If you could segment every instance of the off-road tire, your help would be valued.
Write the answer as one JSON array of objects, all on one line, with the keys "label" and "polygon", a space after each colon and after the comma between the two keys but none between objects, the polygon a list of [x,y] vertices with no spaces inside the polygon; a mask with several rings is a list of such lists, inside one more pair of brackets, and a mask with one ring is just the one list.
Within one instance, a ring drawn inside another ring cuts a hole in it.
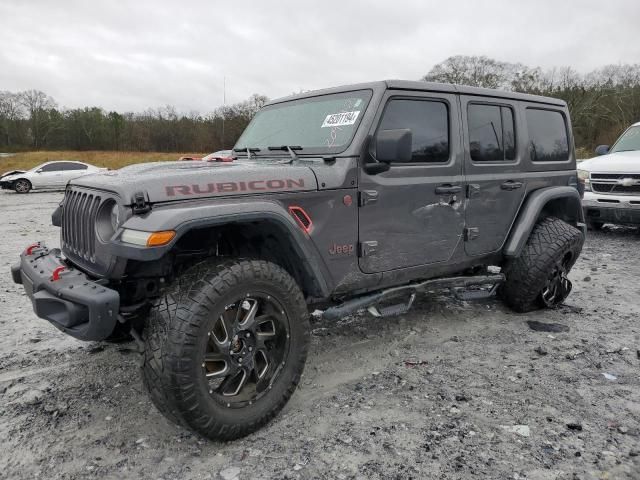
[{"label": "off-road tire", "polygon": [[500,296],[509,307],[517,312],[523,313],[539,309],[545,306],[541,296],[542,291],[556,262],[568,255],[566,264],[568,272],[576,261],[582,248],[584,236],[579,230],[563,221],[553,217],[547,217],[536,224],[521,254],[516,258],[507,262],[503,267],[506,280],[499,290]]},{"label": "off-road tire", "polygon": [[30,192],[32,188],[32,185],[30,181],[26,179],[22,178],[17,180],[13,183],[13,188],[16,193],[21,194],[25,194]]},{"label": "off-road tire", "polygon": [[[212,258],[192,266],[181,275],[151,310],[143,334],[145,349],[142,370],[143,381],[155,406],[170,420],[213,440],[232,440],[246,435],[265,425],[282,409],[297,387],[304,369],[310,338],[309,315],[304,297],[296,282],[282,267],[266,261],[237,259],[223,262]],[[285,361],[269,390],[251,404],[233,409],[222,405],[211,396],[203,370],[202,356],[207,347],[212,317],[216,317],[233,298],[257,290],[268,293],[278,300],[289,321],[290,338]]]}]

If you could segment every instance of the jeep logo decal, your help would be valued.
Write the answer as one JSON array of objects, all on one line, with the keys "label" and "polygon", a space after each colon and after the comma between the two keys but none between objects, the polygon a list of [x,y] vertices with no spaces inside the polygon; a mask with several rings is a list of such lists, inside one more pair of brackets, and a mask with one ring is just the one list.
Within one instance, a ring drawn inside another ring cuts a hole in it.
[{"label": "jeep logo decal", "polygon": [[353,253],[354,251],[354,245],[352,244],[347,244],[339,245],[334,243],[329,249],[329,254],[332,255],[349,255]]},{"label": "jeep logo decal", "polygon": [[291,189],[303,188],[305,184],[303,179],[293,180],[295,179],[272,179],[268,180],[263,180],[232,182],[225,182],[201,184],[183,185],[171,185],[165,187],[167,196],[208,194],[215,193],[227,193],[253,191],[293,190]]}]

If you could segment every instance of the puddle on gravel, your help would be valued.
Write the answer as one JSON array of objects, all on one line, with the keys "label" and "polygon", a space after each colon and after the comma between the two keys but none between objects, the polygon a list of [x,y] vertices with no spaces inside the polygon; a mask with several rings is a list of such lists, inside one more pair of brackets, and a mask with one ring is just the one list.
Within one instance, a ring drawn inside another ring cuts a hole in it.
[{"label": "puddle on gravel", "polygon": [[531,320],[526,322],[530,329],[535,331],[544,332],[553,332],[558,333],[563,332],[567,332],[571,329],[566,325],[555,323],[547,323]]}]

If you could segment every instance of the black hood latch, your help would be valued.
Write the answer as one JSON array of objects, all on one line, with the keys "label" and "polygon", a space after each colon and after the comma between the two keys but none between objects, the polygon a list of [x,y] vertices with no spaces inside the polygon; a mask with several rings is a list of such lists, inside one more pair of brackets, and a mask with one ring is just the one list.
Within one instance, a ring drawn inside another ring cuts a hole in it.
[{"label": "black hood latch", "polygon": [[149,212],[151,210],[151,206],[147,200],[144,192],[140,191],[134,194],[133,196],[132,209],[134,214],[139,215]]}]

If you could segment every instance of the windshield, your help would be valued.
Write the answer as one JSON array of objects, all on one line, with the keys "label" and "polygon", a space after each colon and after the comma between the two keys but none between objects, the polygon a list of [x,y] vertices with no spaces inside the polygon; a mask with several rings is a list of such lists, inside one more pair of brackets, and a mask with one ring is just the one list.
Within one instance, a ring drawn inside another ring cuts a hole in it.
[{"label": "windshield", "polygon": [[363,116],[372,94],[370,90],[361,90],[301,99],[268,106],[258,112],[236,143],[235,149],[258,148],[262,151],[274,146],[300,146],[301,153],[335,153],[344,150],[351,141]]},{"label": "windshield", "polygon": [[611,149],[609,153],[613,153],[625,151],[640,151],[640,125],[631,127],[619,138]]}]

